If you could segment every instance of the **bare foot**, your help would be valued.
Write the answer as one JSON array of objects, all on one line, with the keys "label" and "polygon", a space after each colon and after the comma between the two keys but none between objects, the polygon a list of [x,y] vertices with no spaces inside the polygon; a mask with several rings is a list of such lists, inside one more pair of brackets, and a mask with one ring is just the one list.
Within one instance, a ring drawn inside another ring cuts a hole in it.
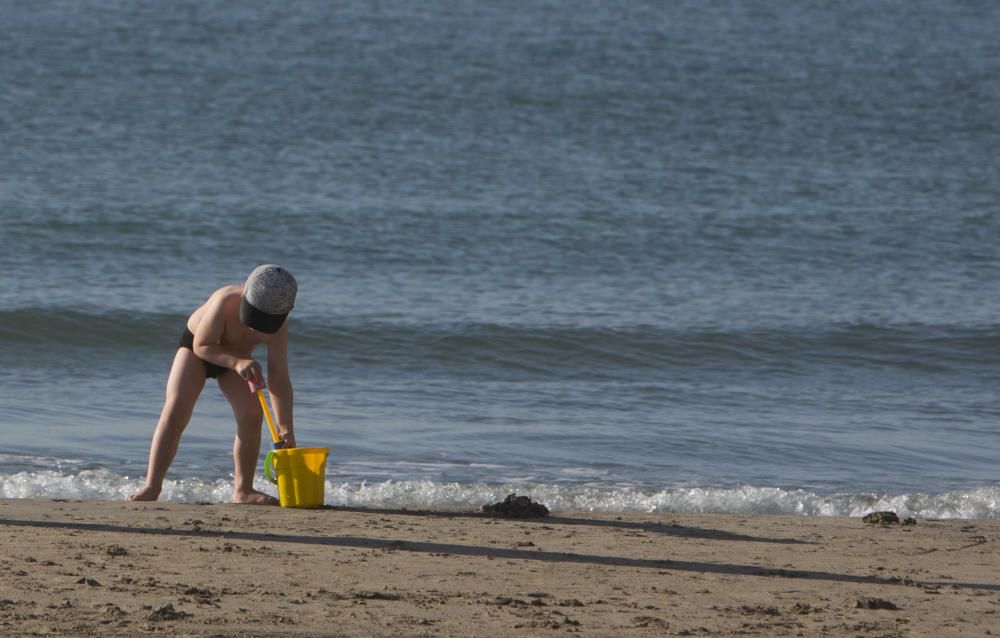
[{"label": "bare foot", "polygon": [[279,501],[273,497],[255,490],[242,491],[237,489],[233,494],[232,502],[240,504],[271,505],[279,505]]},{"label": "bare foot", "polygon": [[126,500],[133,501],[156,501],[160,493],[160,489],[156,489],[150,486],[146,486],[125,498]]}]

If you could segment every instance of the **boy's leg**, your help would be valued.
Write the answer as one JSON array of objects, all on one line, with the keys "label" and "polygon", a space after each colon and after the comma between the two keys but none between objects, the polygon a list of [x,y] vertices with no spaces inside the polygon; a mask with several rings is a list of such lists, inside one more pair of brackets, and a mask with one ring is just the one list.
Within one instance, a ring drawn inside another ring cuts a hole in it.
[{"label": "boy's leg", "polygon": [[237,426],[237,431],[233,447],[234,467],[234,482],[233,503],[243,503],[277,505],[277,499],[253,489],[253,481],[260,452],[262,420],[262,410],[256,395],[250,392],[246,381],[231,370],[218,378],[220,388],[232,407]]},{"label": "boy's leg", "polygon": [[165,475],[176,453],[181,435],[190,420],[197,399],[204,386],[206,377],[204,363],[186,348],[178,348],[167,382],[165,402],[152,440],[145,485],[142,489],[129,496],[127,500],[156,500],[160,493]]}]

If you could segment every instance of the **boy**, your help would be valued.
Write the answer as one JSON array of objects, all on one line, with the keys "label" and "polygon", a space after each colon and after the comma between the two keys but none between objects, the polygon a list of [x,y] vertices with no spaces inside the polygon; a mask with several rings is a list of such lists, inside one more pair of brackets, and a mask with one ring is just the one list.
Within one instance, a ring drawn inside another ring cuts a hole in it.
[{"label": "boy", "polygon": [[228,285],[217,290],[188,319],[167,382],[165,403],[152,440],[145,486],[127,499],[141,501],[157,500],[166,472],[176,453],[181,435],[192,415],[195,404],[208,378],[215,378],[233,410],[237,426],[234,448],[234,488],[232,500],[236,503],[278,504],[276,499],[253,489],[253,481],[260,450],[262,409],[255,395],[249,390],[248,381],[264,381],[262,366],[251,357],[254,348],[263,342],[268,348],[268,384],[277,420],[276,426],[285,448],[295,447],[292,417],[293,393],[287,366],[288,329],[285,319],[293,306],[298,284],[288,271],[279,266],[266,263],[253,270],[243,285]]}]

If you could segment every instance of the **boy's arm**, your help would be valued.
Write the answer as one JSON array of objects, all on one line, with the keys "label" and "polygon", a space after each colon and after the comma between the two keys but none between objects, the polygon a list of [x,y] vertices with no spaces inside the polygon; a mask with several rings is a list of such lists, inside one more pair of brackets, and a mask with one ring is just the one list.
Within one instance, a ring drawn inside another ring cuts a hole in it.
[{"label": "boy's arm", "polygon": [[193,351],[199,358],[235,371],[243,378],[250,381],[258,382],[263,381],[263,372],[260,365],[255,360],[236,357],[226,351],[220,344],[225,326],[225,311],[224,304],[233,303],[231,299],[221,295],[212,298],[206,303],[205,312],[195,332],[193,342]]},{"label": "boy's arm", "polygon": [[270,393],[276,414],[278,435],[285,441],[285,447],[295,447],[293,416],[293,390],[290,378],[287,361],[288,327],[286,322],[276,334],[268,345],[268,370]]}]

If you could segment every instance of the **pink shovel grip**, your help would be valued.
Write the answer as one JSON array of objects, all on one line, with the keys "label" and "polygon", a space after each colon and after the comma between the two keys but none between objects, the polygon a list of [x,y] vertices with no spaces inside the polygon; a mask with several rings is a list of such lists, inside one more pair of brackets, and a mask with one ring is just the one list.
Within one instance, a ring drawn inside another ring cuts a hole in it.
[{"label": "pink shovel grip", "polygon": [[259,383],[252,380],[246,380],[251,393],[254,393],[261,389],[266,388],[266,382],[262,379]]}]

